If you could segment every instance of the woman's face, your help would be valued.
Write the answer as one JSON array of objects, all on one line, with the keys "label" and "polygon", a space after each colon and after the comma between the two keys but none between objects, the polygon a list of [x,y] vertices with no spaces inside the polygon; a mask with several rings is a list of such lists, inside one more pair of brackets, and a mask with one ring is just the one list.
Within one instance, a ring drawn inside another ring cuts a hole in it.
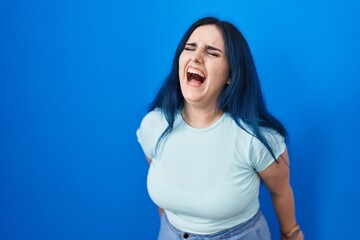
[{"label": "woman's face", "polygon": [[221,34],[217,27],[213,25],[204,25],[195,29],[189,38],[179,58],[179,77],[181,90],[185,100],[185,104],[189,104],[200,107],[216,107],[216,103],[219,96],[225,85],[229,80],[229,68],[223,39]]}]

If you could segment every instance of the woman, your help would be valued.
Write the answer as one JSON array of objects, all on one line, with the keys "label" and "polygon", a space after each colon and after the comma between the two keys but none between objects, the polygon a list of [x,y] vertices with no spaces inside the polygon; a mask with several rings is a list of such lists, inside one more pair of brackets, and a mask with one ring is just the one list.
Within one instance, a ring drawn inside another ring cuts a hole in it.
[{"label": "woman", "polygon": [[260,181],[264,182],[270,192],[281,230],[281,239],[304,239],[295,217],[293,193],[289,181],[289,160],[285,144],[286,130],[280,122],[268,113],[263,98],[258,78],[250,50],[244,38],[237,28],[230,23],[211,17],[207,17],[197,21],[188,29],[178,46],[170,73],[150,107],[150,111],[144,118],[137,132],[138,140],[142,147],[150,166],[148,176],[148,190],[152,199],[159,207],[162,220],[158,240],[186,239],[271,239],[270,234],[265,218],[259,210],[259,202],[258,198]]}]

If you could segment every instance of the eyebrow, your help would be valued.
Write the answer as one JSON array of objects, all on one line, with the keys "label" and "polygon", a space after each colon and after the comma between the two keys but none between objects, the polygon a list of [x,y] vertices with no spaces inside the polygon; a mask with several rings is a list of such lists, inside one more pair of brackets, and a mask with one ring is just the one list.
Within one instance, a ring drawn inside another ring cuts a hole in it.
[{"label": "eyebrow", "polygon": [[[209,45],[205,45],[205,49],[216,51],[218,51],[222,53],[224,53],[219,49]],[[198,45],[195,43],[187,43],[185,44],[193,47],[195,47]]]}]

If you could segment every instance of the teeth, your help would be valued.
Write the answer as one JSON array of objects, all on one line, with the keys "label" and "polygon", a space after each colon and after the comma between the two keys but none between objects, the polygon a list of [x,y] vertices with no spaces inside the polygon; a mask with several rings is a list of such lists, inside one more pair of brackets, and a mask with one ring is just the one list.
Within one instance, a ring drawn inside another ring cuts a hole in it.
[{"label": "teeth", "polygon": [[192,68],[193,67],[189,67],[188,69],[188,73],[196,74],[199,75],[204,78],[205,76],[200,70]]}]

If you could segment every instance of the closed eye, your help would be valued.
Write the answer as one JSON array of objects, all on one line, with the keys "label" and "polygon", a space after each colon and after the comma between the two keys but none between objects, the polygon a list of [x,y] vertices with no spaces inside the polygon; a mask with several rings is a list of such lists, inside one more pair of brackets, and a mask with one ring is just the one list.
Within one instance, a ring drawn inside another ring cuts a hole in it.
[{"label": "closed eye", "polygon": [[186,43],[186,46],[185,44],[184,50],[193,51],[195,50],[197,46],[196,43]]},{"label": "closed eye", "polygon": [[219,54],[214,53],[210,52],[207,53],[213,56],[218,57],[219,57]]}]

